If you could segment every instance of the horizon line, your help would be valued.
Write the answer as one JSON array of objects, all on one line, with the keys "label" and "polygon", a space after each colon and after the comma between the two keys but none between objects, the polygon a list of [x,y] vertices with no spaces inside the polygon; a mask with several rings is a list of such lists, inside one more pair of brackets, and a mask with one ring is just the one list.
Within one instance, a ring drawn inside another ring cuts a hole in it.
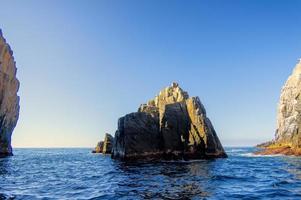
[{"label": "horizon line", "polygon": [[[39,147],[35,146],[31,147],[30,146],[27,146],[23,147],[13,147],[13,149],[40,149],[44,148],[51,149],[59,149],[63,148],[67,149],[70,148],[68,149],[77,148],[88,148],[86,149],[90,148],[93,149],[96,147],[90,147],[82,146],[84,147],[78,146],[71,146],[53,147],[44,146],[43,148],[43,146]],[[251,147],[256,147],[256,145],[236,145],[238,146],[234,145],[222,145],[226,148],[238,148],[242,147],[240,148]]]}]

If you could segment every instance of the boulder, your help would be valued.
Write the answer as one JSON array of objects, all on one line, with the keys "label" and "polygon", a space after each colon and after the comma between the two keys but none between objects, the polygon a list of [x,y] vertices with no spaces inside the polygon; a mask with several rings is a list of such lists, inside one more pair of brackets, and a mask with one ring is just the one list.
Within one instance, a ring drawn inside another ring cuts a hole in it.
[{"label": "boulder", "polygon": [[19,97],[17,93],[19,89],[19,82],[16,76],[17,71],[16,64],[14,59],[12,50],[4,38],[1,29],[0,31],[0,157],[12,155],[11,138],[12,133],[17,123],[19,115]]},{"label": "boulder", "polygon": [[112,154],[112,158],[124,160],[151,159],[199,159],[227,157],[225,152],[209,119],[207,118],[205,109],[198,97],[189,98],[188,93],[181,89],[177,83],[172,83],[172,85],[162,90],[155,98],[140,106],[138,112],[132,113],[120,118],[118,122],[118,128],[115,134],[115,137]]},{"label": "boulder", "polygon": [[301,149],[301,86],[301,64],[300,59],[299,61],[283,87],[281,91],[280,100],[278,105],[277,120],[277,127],[275,137],[272,141],[264,143],[257,146],[264,149],[255,154],[275,154],[296,155],[300,155]]}]

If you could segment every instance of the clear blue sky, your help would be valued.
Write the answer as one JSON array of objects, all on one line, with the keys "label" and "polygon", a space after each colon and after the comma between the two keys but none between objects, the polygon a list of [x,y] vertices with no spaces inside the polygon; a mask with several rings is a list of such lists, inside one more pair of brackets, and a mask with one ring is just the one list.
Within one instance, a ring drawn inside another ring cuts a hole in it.
[{"label": "clear blue sky", "polygon": [[223,144],[241,146],[255,144],[273,138],[276,122],[276,110],[281,88],[301,55],[301,1],[254,0],[228,1],[221,0],[195,1],[147,0],[127,1],[75,0],[27,1],[1,0],[0,25],[4,35],[14,51],[18,69],[18,77],[21,83],[19,94],[21,98],[21,107],[20,118],[12,138],[14,147],[76,147],[80,146],[91,147],[102,138],[105,132],[114,133],[117,126],[117,119],[127,113],[137,110],[138,106],[154,96],[164,87],[176,80],[192,96],[199,96],[204,104]]}]

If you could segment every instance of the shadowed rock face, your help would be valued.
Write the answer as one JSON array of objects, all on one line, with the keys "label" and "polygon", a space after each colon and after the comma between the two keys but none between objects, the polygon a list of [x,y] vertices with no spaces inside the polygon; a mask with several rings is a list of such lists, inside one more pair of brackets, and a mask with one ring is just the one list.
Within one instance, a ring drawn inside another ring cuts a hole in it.
[{"label": "shadowed rock face", "polygon": [[278,107],[277,120],[277,127],[275,137],[273,141],[258,145],[258,147],[266,148],[266,151],[260,152],[257,154],[278,154],[280,153],[290,155],[297,154],[295,155],[300,155],[301,149],[301,87],[301,62],[299,61],[296,66],[291,75],[288,79],[283,87],[281,92],[280,99]]},{"label": "shadowed rock face", "polygon": [[161,153],[161,136],[159,132],[159,122],[157,117],[153,117],[151,114],[142,112],[135,112],[127,115],[119,119],[118,124],[118,129],[115,134],[112,155],[113,158],[130,159],[142,158],[146,156],[154,157]]},{"label": "shadowed rock face", "polygon": [[116,131],[112,154],[112,158],[125,160],[148,159],[195,159],[223,157],[227,156],[222,146],[210,121],[206,116],[206,112],[198,97],[189,98],[189,95],[179,87],[177,83],[173,83],[171,86],[164,89],[152,100],[145,104],[141,105],[137,112],[129,114],[119,119],[118,126],[118,130]]},{"label": "shadowed rock face", "polygon": [[19,82],[16,77],[16,71],[17,73],[16,65],[14,60],[13,53],[6,41],[3,37],[1,30],[0,31],[0,157],[12,155],[11,138],[12,133],[17,123],[19,115],[19,98],[17,94],[19,87]]}]

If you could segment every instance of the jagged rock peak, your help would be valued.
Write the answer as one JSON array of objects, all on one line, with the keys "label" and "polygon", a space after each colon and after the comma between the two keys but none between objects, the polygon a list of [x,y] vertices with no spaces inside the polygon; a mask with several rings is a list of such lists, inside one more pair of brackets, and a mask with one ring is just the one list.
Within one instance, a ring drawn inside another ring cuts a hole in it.
[{"label": "jagged rock peak", "polygon": [[301,73],[301,57],[300,60],[299,58],[295,68],[294,69],[292,75],[300,75]]},{"label": "jagged rock peak", "polygon": [[187,100],[189,97],[188,93],[181,88],[180,87],[178,83],[174,82],[170,85],[171,86],[165,88],[160,91],[158,95],[156,95],[154,99],[149,100],[146,104],[142,104],[138,110],[142,112],[143,111],[150,109],[154,109],[151,107],[156,107],[159,109],[163,109],[163,108],[166,104],[170,104]]},{"label": "jagged rock peak", "polygon": [[155,99],[158,98],[159,100],[163,100],[167,102],[165,103],[170,103],[179,102],[188,99],[189,97],[188,93],[181,88],[178,83],[174,82],[170,85],[171,86],[164,88],[166,89],[161,90],[159,94]]},{"label": "jagged rock peak", "polygon": [[13,53],[10,47],[4,38],[1,29],[0,32],[0,156],[12,155],[11,138],[12,133],[17,123],[19,115],[19,97],[17,93],[19,89],[19,82],[16,77],[17,70],[15,61],[13,55]]}]

